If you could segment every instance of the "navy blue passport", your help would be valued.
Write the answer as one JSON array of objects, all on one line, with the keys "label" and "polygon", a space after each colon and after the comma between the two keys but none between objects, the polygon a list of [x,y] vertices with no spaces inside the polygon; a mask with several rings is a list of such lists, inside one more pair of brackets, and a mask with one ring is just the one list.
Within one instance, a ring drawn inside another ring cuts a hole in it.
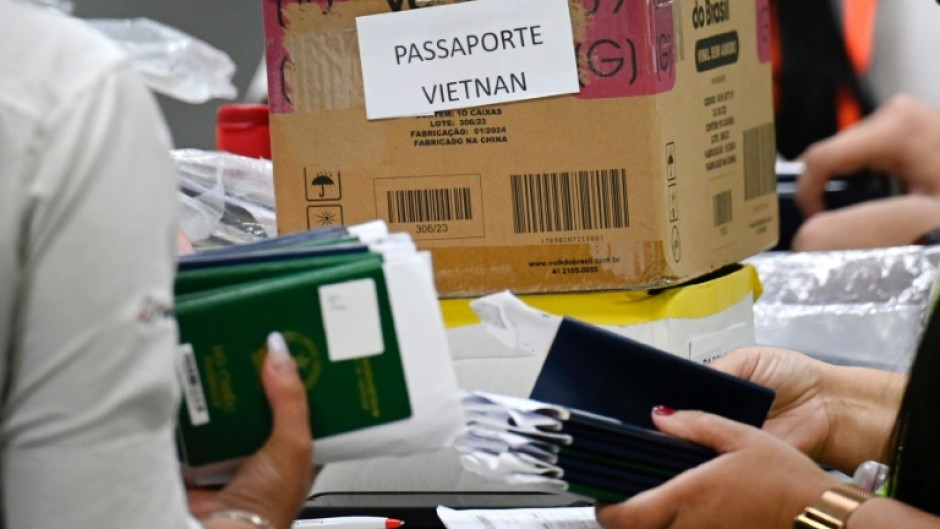
[{"label": "navy blue passport", "polygon": [[625,462],[633,462],[651,465],[664,470],[679,472],[696,466],[714,457],[715,453],[710,449],[692,442],[665,434],[660,431],[588,415],[573,409],[569,418],[563,422],[561,432],[571,435],[572,443],[562,448],[609,458]]},{"label": "navy blue passport", "polygon": [[645,428],[655,429],[651,419],[651,411],[654,406],[661,405],[680,410],[700,410],[716,414],[757,427],[763,424],[775,397],[775,392],[768,388],[724,373],[595,326],[565,317],[559,328],[531,394],[532,399],[604,416]]},{"label": "navy blue passport", "polygon": [[662,405],[677,409],[703,410],[758,427],[763,424],[775,397],[773,390],[721,372],[595,326],[565,318],[560,325],[531,395],[531,399],[567,407],[571,412],[570,417],[562,422],[561,432],[571,435],[571,442],[560,447],[557,464],[561,467],[571,492],[605,501],[618,501],[661,484],[676,475],[712,459],[716,454],[709,448],[659,432],[652,423],[651,413],[653,406]]},{"label": "navy blue passport", "polygon": [[200,254],[218,256],[229,254],[244,254],[254,252],[275,250],[279,248],[318,244],[327,244],[340,240],[352,238],[346,228],[342,226],[330,226],[326,227],[292,233],[241,244],[220,247],[202,251]]},{"label": "navy blue passport", "polygon": [[365,253],[369,251],[369,247],[363,243],[351,241],[332,244],[315,244],[295,246],[247,248],[242,252],[230,251],[222,252],[212,251],[182,256],[178,259],[177,268],[178,272],[217,267],[275,262],[290,259],[298,259],[330,256],[355,253]]}]

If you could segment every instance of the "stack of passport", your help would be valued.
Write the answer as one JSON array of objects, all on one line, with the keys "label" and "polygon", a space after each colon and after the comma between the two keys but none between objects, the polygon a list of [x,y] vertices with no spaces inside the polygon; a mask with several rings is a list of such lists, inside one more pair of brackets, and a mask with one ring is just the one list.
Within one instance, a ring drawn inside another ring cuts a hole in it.
[{"label": "stack of passport", "polygon": [[179,417],[178,440],[184,473],[192,482],[209,483],[227,475],[240,459],[256,451],[271,432],[271,415],[259,378],[269,332],[282,332],[308,391],[312,428],[316,440],[315,457],[318,462],[409,453],[438,448],[450,442],[459,428],[459,395],[434,284],[429,254],[417,251],[408,234],[389,234],[383,222],[348,228],[328,228],[214,250],[179,259],[174,309],[180,332],[178,367],[184,398]]},{"label": "stack of passport", "polygon": [[654,405],[706,411],[758,427],[762,425],[776,396],[772,390],[591,325],[565,318],[558,328],[529,399],[477,392],[463,398],[467,426],[457,442],[464,468],[480,474],[553,491],[567,491],[603,501],[619,501],[660,484],[682,472],[712,459],[716,454],[706,447],[658,432],[652,422],[651,411]]}]

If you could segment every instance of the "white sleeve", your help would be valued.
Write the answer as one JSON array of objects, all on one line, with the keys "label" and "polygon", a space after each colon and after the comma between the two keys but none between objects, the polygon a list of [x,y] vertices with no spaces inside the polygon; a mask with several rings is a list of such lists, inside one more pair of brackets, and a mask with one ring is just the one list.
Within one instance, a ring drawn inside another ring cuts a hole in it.
[{"label": "white sleeve", "polygon": [[25,243],[22,249],[22,276],[7,375],[6,393],[2,397],[2,507],[4,528],[165,528],[200,527],[188,514],[175,451],[174,427],[179,397],[172,364],[178,332],[168,310],[172,301],[177,198],[169,151],[169,137],[153,98],[127,66],[115,66],[73,91],[39,128],[25,195]]}]

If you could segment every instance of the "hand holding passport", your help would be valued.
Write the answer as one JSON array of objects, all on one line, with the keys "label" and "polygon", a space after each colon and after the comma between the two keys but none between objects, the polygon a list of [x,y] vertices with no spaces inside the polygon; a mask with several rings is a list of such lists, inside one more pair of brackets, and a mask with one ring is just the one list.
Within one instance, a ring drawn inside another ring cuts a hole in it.
[{"label": "hand holding passport", "polygon": [[264,340],[272,330],[282,332],[307,389],[318,463],[438,449],[453,438],[460,426],[457,388],[428,254],[417,251],[408,234],[388,234],[383,223],[377,233],[341,228],[306,232],[181,258],[177,275],[175,313],[180,329],[179,370],[185,396],[178,427],[180,455],[185,474],[192,482],[207,483],[223,479],[239,460],[258,449],[270,431],[271,418],[258,375],[265,353]]},{"label": "hand holding passport", "polygon": [[477,393],[463,400],[468,416],[467,428],[458,443],[465,468],[485,475],[496,476],[513,483],[541,485],[550,490],[564,490],[607,501],[618,501],[660,484],[683,471],[694,467],[716,456],[710,449],[657,431],[650,420],[653,406],[706,411],[757,427],[761,426],[776,396],[772,390],[591,325],[567,318],[561,321],[529,400]]}]

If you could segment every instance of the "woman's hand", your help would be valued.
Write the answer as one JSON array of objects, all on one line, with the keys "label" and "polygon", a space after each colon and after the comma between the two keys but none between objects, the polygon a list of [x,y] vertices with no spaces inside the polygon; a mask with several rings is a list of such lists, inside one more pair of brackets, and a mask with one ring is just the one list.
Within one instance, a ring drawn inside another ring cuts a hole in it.
[{"label": "woman's hand", "polygon": [[710,364],[714,368],[772,389],[776,392],[776,398],[765,425],[764,429],[787,442],[812,458],[818,460],[830,435],[833,423],[824,395],[824,385],[823,380],[826,364],[791,350],[769,347],[749,347],[733,351]]},{"label": "woman's hand", "polygon": [[[273,430],[266,444],[243,463],[230,483],[219,491],[192,490],[187,493],[191,512],[198,518],[218,511],[231,509],[249,511],[265,517],[277,529],[287,529],[292,523],[309,493],[313,477],[312,447],[306,391],[298,374],[295,364],[282,342],[273,344],[269,338],[268,353],[265,358],[262,370],[262,383],[273,413]],[[207,526],[228,526],[231,520],[213,519]]]},{"label": "woman's hand", "polygon": [[768,347],[746,347],[729,353],[711,364],[714,368],[776,390],[777,396],[763,429],[802,451],[816,461],[830,465],[850,475],[862,461],[873,459],[884,461],[894,422],[906,381],[905,376],[873,369],[834,366],[787,349]]},{"label": "woman's hand", "polygon": [[835,479],[823,471],[812,461],[793,447],[767,432],[711,414],[689,411],[662,410],[653,414],[654,424],[664,432],[711,447],[719,454],[716,458],[673,478],[661,486],[641,493],[620,504],[598,506],[597,519],[604,529],[704,529],[751,528],[772,529],[793,527],[793,521],[806,505],[810,505],[828,488],[836,483]]},{"label": "woman's hand", "polygon": [[805,215],[809,217],[825,209],[823,199],[826,182],[836,177],[850,174],[866,169],[883,171],[898,179],[908,193],[940,197],[940,112],[908,96],[895,96],[867,118],[855,125],[827,139],[811,145],[799,158],[805,165],[805,170],[798,180],[795,199]]}]

